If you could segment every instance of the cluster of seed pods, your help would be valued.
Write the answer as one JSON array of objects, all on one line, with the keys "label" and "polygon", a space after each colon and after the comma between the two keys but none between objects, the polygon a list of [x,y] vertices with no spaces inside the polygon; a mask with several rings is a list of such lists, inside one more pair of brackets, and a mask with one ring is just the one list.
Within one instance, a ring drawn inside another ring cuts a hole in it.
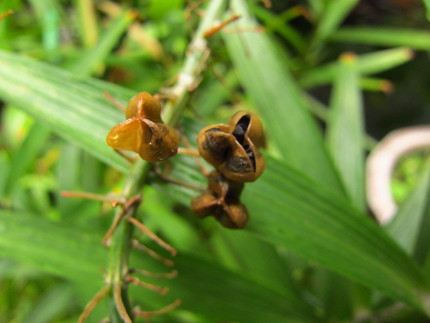
[{"label": "cluster of seed pods", "polygon": [[253,182],[261,175],[265,167],[265,161],[258,148],[265,147],[265,137],[262,125],[258,117],[254,114],[247,112],[238,112],[233,116],[228,124],[219,124],[206,127],[201,130],[198,136],[198,147],[200,155],[216,169],[208,175],[208,187],[205,193],[193,199],[191,206],[192,210],[200,217],[212,215],[225,227],[236,229],[243,228],[247,223],[249,218],[247,208],[240,201],[240,195],[246,182]]},{"label": "cluster of seed pods", "polygon": [[[262,125],[259,119],[255,114],[247,112],[238,112],[231,119],[228,124],[218,124],[206,127],[201,130],[197,139],[199,154],[216,169],[208,175],[208,186],[206,192],[194,199],[191,204],[192,211],[200,217],[212,215],[224,226],[230,228],[243,228],[248,221],[248,212],[246,208],[240,201],[240,195],[246,182],[253,182],[260,176],[265,168],[265,161],[258,149],[265,147],[265,137]],[[147,92],[141,92],[130,100],[125,112],[126,117],[125,121],[113,127],[106,138],[108,145],[115,149],[133,151],[139,154],[142,159],[152,162],[157,162],[165,160],[175,155],[178,150],[179,136],[175,129],[163,123],[161,116],[161,103]]]}]

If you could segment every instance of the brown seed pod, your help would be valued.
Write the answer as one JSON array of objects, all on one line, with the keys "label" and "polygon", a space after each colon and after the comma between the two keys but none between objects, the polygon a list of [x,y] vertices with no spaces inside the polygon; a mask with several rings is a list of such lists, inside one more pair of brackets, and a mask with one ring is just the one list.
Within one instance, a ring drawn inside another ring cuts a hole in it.
[{"label": "brown seed pod", "polygon": [[133,118],[131,117],[139,116],[150,120],[156,123],[163,123],[161,119],[161,103],[155,98],[150,94],[146,92],[140,92],[129,100],[128,104],[126,108],[125,113],[126,119]]},{"label": "brown seed pod", "polygon": [[161,104],[147,92],[141,92],[130,100],[126,109],[126,114],[127,120],[113,127],[107,136],[106,140],[108,145],[115,149],[122,150],[130,150],[138,153],[142,159],[152,162],[162,161],[176,154],[179,143],[179,136],[175,129],[162,123],[160,114],[161,110]]},{"label": "brown seed pod", "polygon": [[251,182],[256,180],[262,173],[265,167],[265,160],[257,148],[265,146],[265,138],[261,123],[255,115],[241,112],[235,115],[227,126],[221,124],[206,127],[202,129],[198,136],[198,147],[200,155],[209,163],[221,172],[224,176],[233,181],[242,182]]},{"label": "brown seed pod", "polygon": [[215,216],[220,223],[225,227],[233,229],[240,229],[244,228],[247,223],[249,219],[248,212],[245,206],[239,201],[235,201],[231,203],[226,205],[225,205],[221,212],[216,213]]},{"label": "brown seed pod", "polygon": [[208,188],[206,192],[192,200],[191,207],[194,213],[201,218],[212,215],[224,226],[233,229],[240,229],[244,227],[248,221],[248,213],[246,207],[240,202],[239,198],[244,185],[243,183],[233,182],[226,178],[219,171],[212,171],[208,177]]},{"label": "brown seed pod", "polygon": [[266,148],[266,140],[265,135],[262,124],[259,118],[256,114],[244,111],[239,111],[233,115],[228,124],[234,128],[240,127],[243,131],[245,136],[249,137],[250,141],[252,141],[257,148]]}]

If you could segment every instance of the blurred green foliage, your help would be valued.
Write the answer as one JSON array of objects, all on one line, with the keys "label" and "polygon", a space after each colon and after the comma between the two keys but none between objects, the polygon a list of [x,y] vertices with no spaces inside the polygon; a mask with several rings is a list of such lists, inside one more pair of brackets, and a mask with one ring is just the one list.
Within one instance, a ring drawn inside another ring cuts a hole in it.
[{"label": "blurred green foliage", "polygon": [[[367,151],[389,130],[401,126],[427,123],[429,98],[427,65],[430,34],[427,30],[428,1],[362,1],[348,0],[270,1],[217,0],[222,8],[217,17],[218,22],[239,14],[241,19],[208,38],[208,60],[198,67],[178,128],[194,146],[196,134],[205,125],[224,122],[238,109],[254,110],[261,116],[268,134],[267,170],[258,182],[247,184],[243,197],[252,217],[245,231],[228,231],[211,219],[199,220],[190,212],[189,203],[199,192],[188,187],[164,182],[152,171],[143,190],[144,199],[139,212],[146,225],[178,249],[176,264],[179,276],[171,280],[144,278],[149,282],[170,287],[170,294],[162,297],[140,287],[130,286],[131,301],[146,310],[155,310],[179,297],[183,305],[174,311],[153,318],[154,322],[416,322],[428,321],[430,264],[429,250],[428,159],[419,155],[400,165],[393,188],[405,206],[399,210],[398,221],[386,230],[374,223],[366,213],[364,168]],[[124,118],[102,94],[106,91],[122,104],[139,91],[167,94],[198,44],[191,43],[197,27],[204,20],[207,7],[216,1],[150,0],[116,2],[87,0],[55,1],[2,0],[0,14],[12,9],[15,13],[0,20],[0,322],[75,322],[86,303],[102,285],[107,266],[108,252],[100,243],[114,215],[109,205],[88,200],[64,198],[58,193],[63,190],[106,194],[120,191],[131,167],[105,144],[105,134]],[[190,157],[178,156],[171,159],[171,177],[205,188],[205,180]],[[135,249],[131,256],[132,267],[165,272],[163,265]],[[113,304],[104,300],[89,318],[95,322],[109,315]],[[140,235],[139,240],[163,253],[149,238]],[[420,110],[404,105],[409,99]]]}]

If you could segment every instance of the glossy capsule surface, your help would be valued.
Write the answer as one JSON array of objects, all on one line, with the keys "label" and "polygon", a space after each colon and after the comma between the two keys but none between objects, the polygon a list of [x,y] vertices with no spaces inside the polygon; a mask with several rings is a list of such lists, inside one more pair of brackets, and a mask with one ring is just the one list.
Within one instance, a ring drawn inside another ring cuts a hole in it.
[{"label": "glossy capsule surface", "polygon": [[133,151],[139,154],[142,159],[152,162],[157,162],[165,160],[177,153],[179,142],[179,136],[175,129],[163,123],[161,117],[161,106],[160,102],[147,92],[141,92],[130,100],[126,109],[126,120],[123,122],[113,127],[106,137],[107,144],[115,149]]},{"label": "glossy capsule surface", "polygon": [[247,209],[240,201],[240,195],[245,184],[231,181],[225,177],[218,171],[212,171],[208,177],[208,187],[206,192],[192,200],[191,207],[193,211],[198,217],[203,218],[209,216],[213,216],[225,227],[233,229],[243,229],[247,223],[249,218]]},{"label": "glossy capsule surface", "polygon": [[258,148],[265,146],[265,136],[261,123],[256,115],[244,112],[240,112],[233,116],[228,125],[222,124],[214,125],[203,128],[199,133],[197,141],[200,155],[209,163],[217,169],[227,178],[233,181],[242,182],[253,182],[261,175],[265,168],[265,161]]}]

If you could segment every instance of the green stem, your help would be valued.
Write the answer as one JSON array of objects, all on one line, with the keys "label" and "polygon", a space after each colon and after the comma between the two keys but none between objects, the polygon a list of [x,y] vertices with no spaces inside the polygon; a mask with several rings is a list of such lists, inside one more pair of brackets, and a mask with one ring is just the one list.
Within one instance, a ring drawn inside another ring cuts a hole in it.
[{"label": "green stem", "polygon": [[[168,125],[175,126],[184,112],[186,99],[190,88],[194,85],[199,75],[204,69],[209,52],[206,41],[203,35],[205,31],[213,27],[216,21],[222,15],[225,4],[225,0],[212,0],[209,5],[193,39],[188,49],[188,54],[178,78],[178,82],[172,89],[175,99],[167,103],[165,108],[164,119]],[[121,290],[121,300],[129,317],[132,318],[132,315],[127,294],[124,290],[126,285],[125,279],[128,269],[128,263],[133,233],[133,225],[127,221],[122,221],[113,234],[111,240],[107,278],[107,283],[112,286],[113,294],[113,300],[117,307],[112,320],[114,321],[118,320],[120,315],[124,319],[124,313],[117,313],[121,306],[118,302],[118,293],[115,297],[115,290]],[[151,167],[150,163],[140,160],[133,165],[127,178],[120,199],[126,200],[136,195],[140,195]],[[126,211],[124,218],[136,215],[137,207],[133,207]],[[122,216],[122,210],[118,209],[115,215],[115,218]]]}]

